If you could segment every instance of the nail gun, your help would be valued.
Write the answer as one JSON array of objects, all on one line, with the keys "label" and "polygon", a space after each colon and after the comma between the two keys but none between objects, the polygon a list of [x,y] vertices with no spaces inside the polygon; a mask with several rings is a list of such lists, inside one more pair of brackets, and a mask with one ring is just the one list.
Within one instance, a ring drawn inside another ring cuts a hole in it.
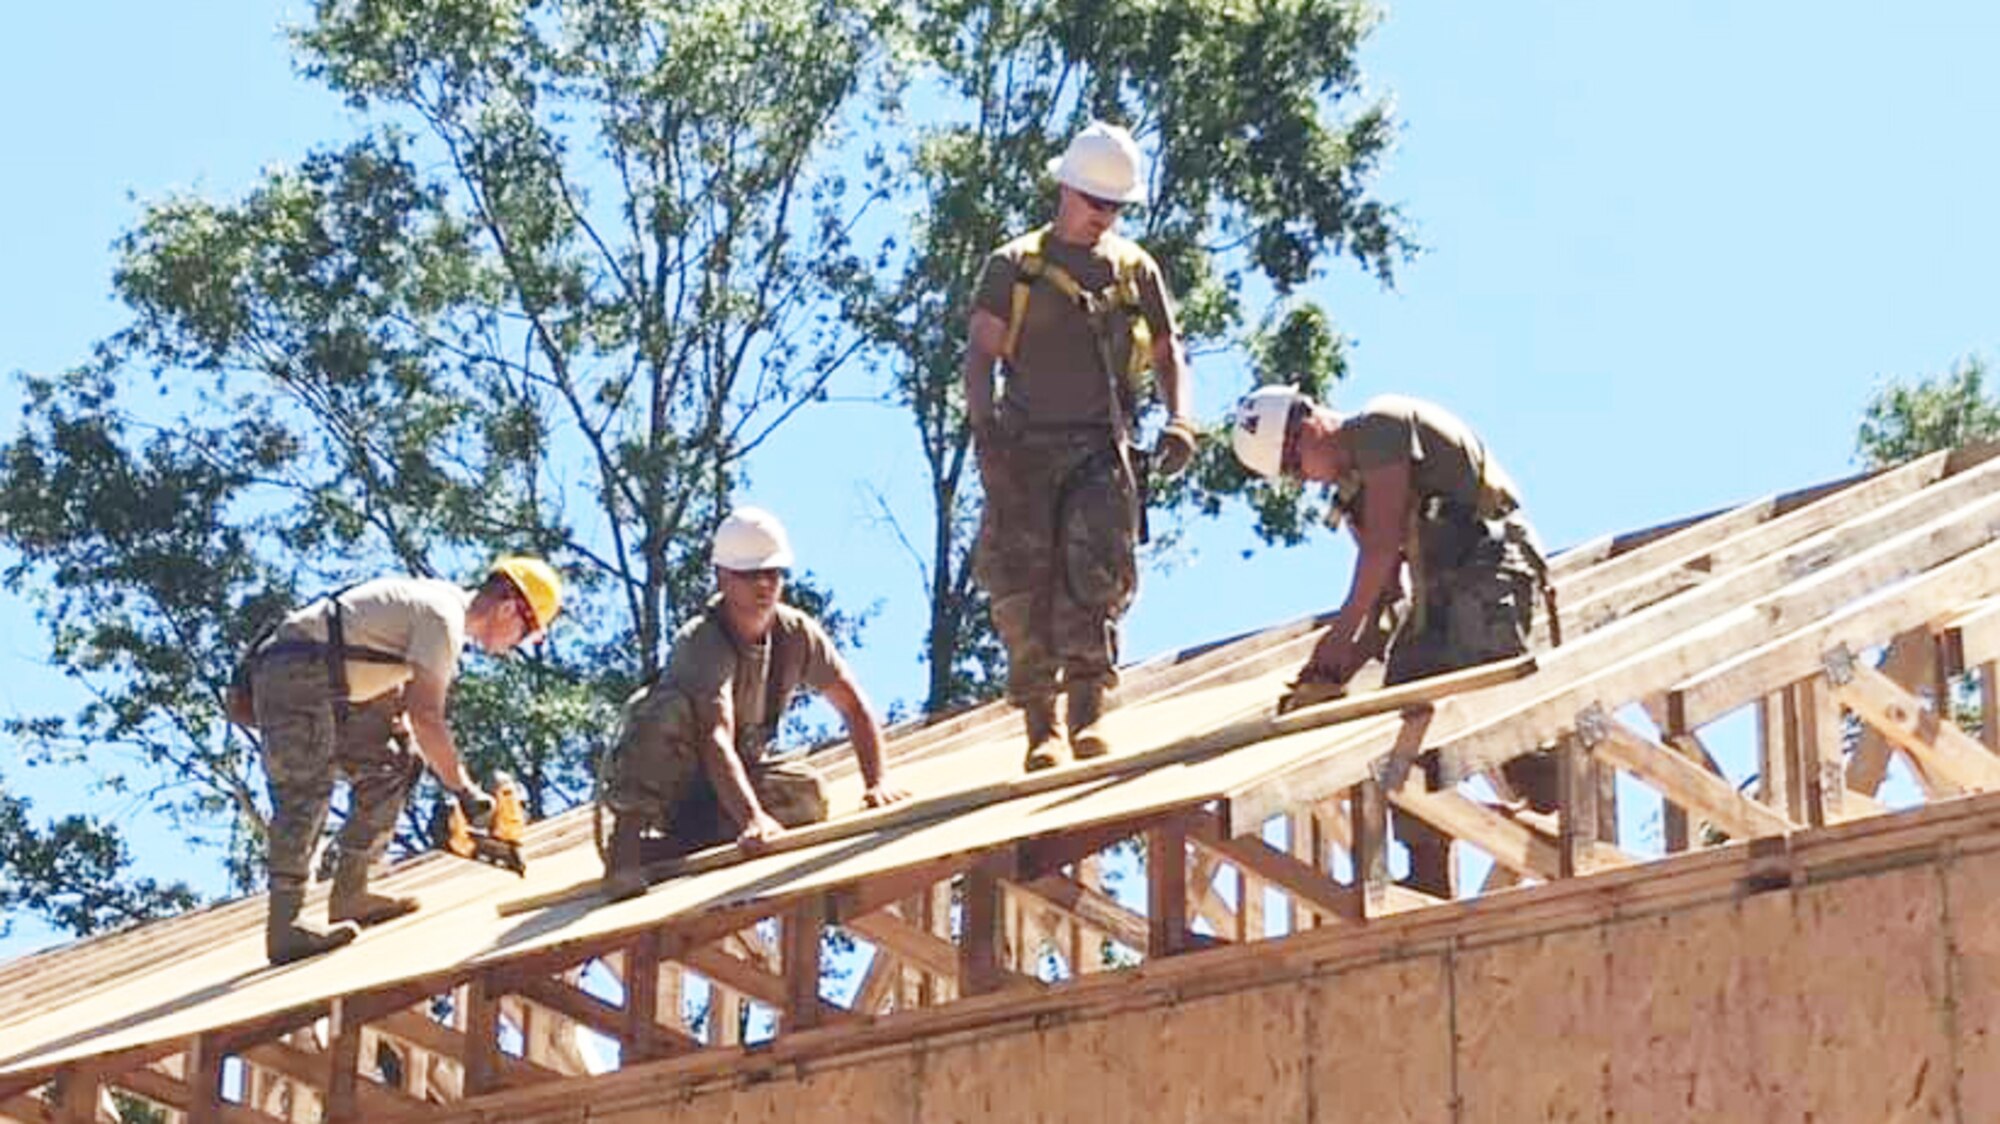
[{"label": "nail gun", "polygon": [[521,849],[526,822],[525,806],[520,786],[509,775],[497,774],[491,793],[494,799],[494,812],[488,825],[475,825],[469,820],[457,800],[445,795],[433,809],[432,835],[440,849],[463,858],[484,862],[510,870],[524,878],[526,868]]}]

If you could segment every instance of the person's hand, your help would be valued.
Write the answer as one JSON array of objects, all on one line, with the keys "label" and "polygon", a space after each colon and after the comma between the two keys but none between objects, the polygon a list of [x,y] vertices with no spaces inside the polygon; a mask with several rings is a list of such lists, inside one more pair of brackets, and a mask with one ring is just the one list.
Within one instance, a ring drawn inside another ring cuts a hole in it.
[{"label": "person's hand", "polygon": [[737,837],[736,844],[747,852],[756,853],[765,850],[784,830],[783,826],[766,812],[759,810],[754,812]]},{"label": "person's hand", "polygon": [[473,783],[468,782],[466,786],[453,794],[471,827],[484,830],[490,826],[497,806],[494,798]]},{"label": "person's hand", "polygon": [[1318,642],[1311,657],[1299,677],[1299,683],[1327,684],[1344,686],[1367,660],[1352,639],[1329,633]]},{"label": "person's hand", "polygon": [[1159,434],[1151,454],[1151,462],[1154,469],[1162,478],[1171,479],[1183,473],[1191,463],[1197,448],[1196,434],[1191,423],[1177,418],[1169,422]]},{"label": "person's hand", "polygon": [[867,788],[863,795],[863,804],[865,808],[879,808],[910,799],[911,793],[885,780]]}]

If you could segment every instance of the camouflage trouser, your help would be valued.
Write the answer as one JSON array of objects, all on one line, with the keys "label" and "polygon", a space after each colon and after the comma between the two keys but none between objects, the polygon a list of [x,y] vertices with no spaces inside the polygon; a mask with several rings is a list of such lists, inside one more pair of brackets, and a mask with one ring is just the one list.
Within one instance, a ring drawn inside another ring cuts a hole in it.
[{"label": "camouflage trouser", "polygon": [[258,662],[250,673],[264,765],[274,810],[267,841],[267,862],[273,887],[304,885],[309,876],[312,855],[327,818],[337,769],[348,778],[352,808],[335,841],[343,857],[360,856],[370,863],[379,857],[393,833],[395,822],[421,770],[419,759],[394,737],[403,707],[400,691],[350,706],[345,722],[336,722],[332,691],[323,661],[316,656],[274,658]]},{"label": "camouflage trouser", "polygon": [[[1527,651],[1541,583],[1518,529],[1503,521],[1426,527],[1423,533],[1424,564],[1420,606],[1404,614],[1404,622],[1391,640],[1385,662],[1385,686],[1518,656]],[[1427,824],[1399,813],[1393,817],[1396,836],[1410,849],[1411,886],[1442,896],[1452,895],[1447,838]],[[1538,752],[1504,762],[1500,769],[1508,784],[1540,810],[1553,810],[1557,801],[1555,759]]]},{"label": "camouflage trouser", "polygon": [[975,551],[975,575],[989,596],[993,623],[1009,653],[1008,696],[1017,702],[1048,697],[1056,691],[1059,671],[1064,682],[1098,679],[1115,686],[1119,622],[1136,592],[1136,498],[1106,428],[1032,430],[991,437],[979,453],[986,505]]},{"label": "camouflage trouser", "polygon": [[[671,688],[656,684],[637,690],[625,705],[621,733],[606,775],[605,805],[622,821],[629,819],[659,831],[685,849],[697,849],[731,839],[735,833],[722,812],[713,781],[704,766],[697,739],[703,735],[688,699]],[[826,820],[828,803],[824,784],[815,771],[801,763],[782,761],[756,764],[746,770],[758,802],[768,814],[789,828]]]}]

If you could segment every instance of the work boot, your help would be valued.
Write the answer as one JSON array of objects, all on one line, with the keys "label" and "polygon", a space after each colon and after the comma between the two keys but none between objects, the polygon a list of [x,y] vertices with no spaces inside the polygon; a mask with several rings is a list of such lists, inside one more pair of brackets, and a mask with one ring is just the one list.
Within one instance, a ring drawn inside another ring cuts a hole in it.
[{"label": "work boot", "polygon": [[623,817],[617,817],[608,847],[603,894],[610,901],[628,900],[644,894],[648,887],[645,871],[644,847],[639,822]]},{"label": "work boot", "polygon": [[1113,749],[1099,726],[1099,721],[1106,710],[1106,685],[1102,677],[1070,682],[1067,693],[1067,718],[1070,748],[1076,760],[1088,760],[1108,755]]},{"label": "work boot", "polygon": [[373,926],[411,913],[419,909],[420,903],[415,897],[380,895],[367,891],[368,869],[367,857],[359,855],[351,856],[343,853],[337,862],[328,903],[329,917],[333,922],[352,921],[362,927]]},{"label": "work boot", "polygon": [[303,886],[272,887],[269,893],[269,908],[266,937],[268,961],[275,966],[318,955],[349,943],[357,936],[358,930],[352,924],[340,924],[324,930],[299,921],[304,895]]},{"label": "work boot", "polygon": [[1024,767],[1028,773],[1057,767],[1069,763],[1070,753],[1057,719],[1055,701],[1052,696],[1025,701],[1021,704],[1027,733],[1028,747]]}]

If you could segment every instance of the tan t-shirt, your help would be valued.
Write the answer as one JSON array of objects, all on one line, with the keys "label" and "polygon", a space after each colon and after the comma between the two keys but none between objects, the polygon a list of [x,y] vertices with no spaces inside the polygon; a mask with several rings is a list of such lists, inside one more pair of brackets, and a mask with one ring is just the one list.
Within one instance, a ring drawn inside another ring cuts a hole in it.
[{"label": "tan t-shirt", "polygon": [[[1031,287],[1014,357],[1007,364],[1000,400],[1003,410],[1033,426],[1104,422],[1110,415],[1110,390],[1088,319],[1077,304],[1046,280],[1037,280]],[[1011,317],[1014,286],[1022,257],[1040,247],[1045,262],[1067,271],[1085,290],[1102,291],[1116,280],[1115,262],[1130,254],[1138,263],[1135,281],[1140,309],[1155,340],[1178,334],[1173,303],[1157,264],[1137,244],[1108,232],[1096,246],[1085,248],[1038,232],[1008,242],[988,257],[976,288],[975,306],[1007,322]],[[1129,311],[1118,309],[1107,320],[1116,371],[1130,371],[1131,333]]]},{"label": "tan t-shirt", "polygon": [[[397,664],[348,659],[346,669],[350,701],[365,701],[398,689],[414,677],[416,668],[425,668],[448,682],[455,677],[465,635],[465,617],[473,594],[451,582],[435,579],[396,577],[366,581],[340,594],[344,640],[350,648],[364,648],[402,656],[406,662]],[[323,597],[292,613],[281,626],[280,635],[326,643],[330,603]]]},{"label": "tan t-shirt", "polygon": [[1518,502],[1518,491],[1469,426],[1440,406],[1414,398],[1386,395],[1368,401],[1360,411],[1342,420],[1334,439],[1347,449],[1357,469],[1366,470],[1403,461],[1411,463],[1413,490],[1420,499],[1437,496],[1478,510],[1482,475]]},{"label": "tan t-shirt", "polygon": [[755,765],[765,757],[787,703],[800,686],[822,691],[849,673],[827,632],[811,616],[790,606],[779,605],[771,630],[755,645],[739,643],[723,623],[719,598],[714,598],[701,616],[681,627],[674,640],[673,654],[661,681],[690,700],[698,727],[709,727],[726,717],[733,724],[735,748],[746,765]]}]

